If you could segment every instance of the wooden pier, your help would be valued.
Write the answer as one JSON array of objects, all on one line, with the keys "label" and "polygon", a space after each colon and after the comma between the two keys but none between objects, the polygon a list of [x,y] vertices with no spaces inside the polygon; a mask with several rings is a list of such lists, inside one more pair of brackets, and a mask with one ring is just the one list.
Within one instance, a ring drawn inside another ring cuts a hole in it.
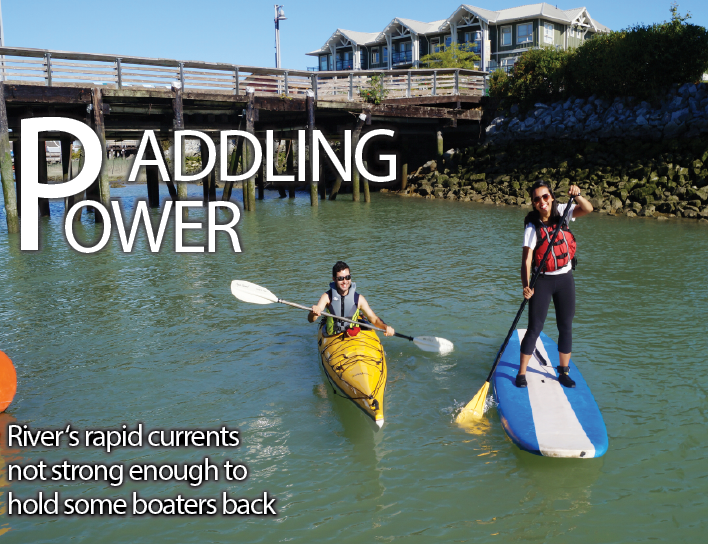
[{"label": "wooden pier", "polygon": [[[445,145],[477,139],[480,131],[485,73],[461,69],[318,72],[262,68],[216,63],[0,47],[0,163],[9,232],[19,229],[18,202],[21,197],[21,170],[16,167],[14,184],[10,149],[19,159],[20,120],[31,117],[62,116],[90,124],[101,140],[141,140],[144,130],[154,130],[159,140],[173,140],[175,130],[197,130],[216,137],[221,130],[244,129],[263,139],[267,130],[274,130],[277,140],[296,141],[298,130],[308,129],[308,146],[312,145],[312,130],[317,128],[331,141],[338,141],[345,130],[353,130],[355,139],[372,128],[392,128],[398,139],[385,149],[399,153],[401,170],[407,172],[420,154],[413,143],[429,142],[431,157]],[[244,209],[255,210],[257,177],[260,199],[263,194],[264,174],[262,170],[244,185]],[[42,139],[62,141],[63,179],[70,179],[70,134],[44,133]],[[87,198],[108,204],[110,188],[107,179],[102,173],[87,193]],[[229,162],[230,173],[235,172],[239,161],[248,165],[253,151],[238,141]],[[383,81],[384,95],[379,105],[363,101],[361,91],[372,88],[372,81]],[[149,205],[158,206],[158,173],[147,169]],[[186,187],[166,181],[172,199],[186,199]],[[204,179],[204,200],[215,199],[214,175]],[[327,189],[311,181],[311,204],[317,206],[318,194],[324,196]],[[359,200],[359,174],[354,167],[353,200]],[[373,172],[376,167],[373,153],[365,154]],[[46,172],[46,163],[41,156],[40,175]],[[231,188],[226,184],[224,199],[231,198]],[[40,205],[43,214],[49,214],[49,207]],[[314,178],[309,164],[308,181]],[[290,197],[294,196],[293,186],[288,188]]]}]

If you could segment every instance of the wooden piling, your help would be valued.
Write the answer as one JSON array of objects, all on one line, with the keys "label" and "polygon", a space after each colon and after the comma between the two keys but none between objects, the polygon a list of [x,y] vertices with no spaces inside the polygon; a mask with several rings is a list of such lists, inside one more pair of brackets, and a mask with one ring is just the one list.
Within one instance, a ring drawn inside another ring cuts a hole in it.
[{"label": "wooden piling", "polygon": [[[62,176],[64,184],[74,177],[73,175],[72,160],[72,138],[65,137],[60,140],[61,150]],[[85,191],[82,191],[78,194],[69,196],[65,198],[65,214],[72,208],[74,204],[83,200]],[[81,219],[83,209],[79,209],[74,216],[74,222],[78,223]]]},{"label": "wooden piling", "polygon": [[12,157],[6,106],[4,95],[4,83],[0,81],[0,176],[2,180],[7,225],[9,233],[15,233],[19,232],[19,217],[17,203],[16,187],[13,178]]},{"label": "wooden piling", "polygon": [[437,155],[438,159],[442,159],[442,157],[444,153],[444,146],[443,135],[441,130],[437,130]]},{"label": "wooden piling", "polygon": [[[165,180],[164,181],[168,189],[170,196],[174,200],[178,200],[176,187],[173,181],[174,175],[173,171],[172,175]],[[163,141],[160,141],[159,150],[162,160],[163,164],[168,165],[166,158],[165,151],[163,145]]]},{"label": "wooden piling", "polygon": [[20,140],[13,142],[15,177],[16,199],[17,215],[21,218],[21,202],[22,186],[21,182],[22,178],[21,159],[21,145]]},{"label": "wooden piling", "polygon": [[352,185],[353,201],[358,202],[360,199],[360,177],[355,158],[356,149],[358,145],[362,128],[366,120],[366,114],[361,114],[357,119],[354,130],[352,132],[352,145],[351,149],[352,155]]},{"label": "wooden piling", "polygon": [[262,153],[261,163],[260,167],[257,172],[257,182],[258,200],[264,200],[264,189],[266,177],[266,152],[265,154],[266,147],[264,139],[260,139],[259,142],[261,147]]},{"label": "wooden piling", "polygon": [[341,187],[342,182],[342,178],[340,174],[337,171],[336,178],[336,179],[331,191],[329,198],[330,202],[336,200],[337,195]]},{"label": "wooden piling", "polygon": [[[245,141],[242,150],[242,156],[241,161],[243,172],[245,172],[248,170],[252,160],[251,152],[252,148],[250,141]],[[242,189],[243,207],[245,211],[249,210],[248,184],[248,180],[242,180]]]},{"label": "wooden piling", "polygon": [[[368,179],[364,176],[362,178],[362,183],[364,191],[364,202],[368,203],[371,202],[370,192]],[[366,170],[368,170],[368,166],[367,161],[362,161],[364,166]]]},{"label": "wooden piling", "polygon": [[320,187],[320,196],[322,200],[326,200],[327,196],[326,191],[326,170],[323,163],[320,163],[319,169]]},{"label": "wooden piling", "polygon": [[[183,101],[183,90],[181,85],[174,85],[172,88],[174,95],[172,102],[173,112],[173,131],[184,130]],[[187,200],[188,194],[186,182],[176,182],[176,200]],[[186,163],[184,139],[181,139],[181,170],[183,174],[186,167]],[[172,136],[173,152],[176,154],[174,131]],[[172,178],[174,179],[174,171],[176,171],[176,164],[174,165]],[[182,211],[187,215],[187,207]]]},{"label": "wooden piling", "polygon": [[216,157],[215,164],[208,176],[207,176],[209,181],[208,188],[208,193],[209,201],[216,201],[217,175],[217,171],[220,170],[220,143],[217,141],[214,142],[215,155]]},{"label": "wooden piling", "polygon": [[[46,148],[46,142],[39,141],[38,166],[38,183],[43,184],[47,184],[48,182]],[[38,204],[39,206],[39,217],[50,217],[50,207],[49,200],[45,198],[39,198]]]},{"label": "wooden piling", "polygon": [[[287,144],[284,143],[284,140],[280,139],[275,147],[274,167],[275,166],[274,170],[279,174],[281,172],[279,168],[279,153],[282,146],[287,152]],[[286,198],[287,196],[286,187],[281,184],[284,182],[280,182],[277,188],[279,193],[279,198]],[[285,169],[285,163],[282,168]]]},{"label": "wooden piling", "polygon": [[308,173],[310,176],[310,194],[311,206],[318,206],[318,188],[316,180],[315,182],[315,167],[313,159],[314,144],[315,146],[314,137],[315,114],[314,109],[314,96],[309,90],[306,98],[307,120],[307,140],[309,148],[309,164]]},{"label": "wooden piling", "polygon": [[[101,145],[102,154],[101,161],[101,166],[97,180],[98,184],[100,202],[108,209],[110,209],[110,185],[107,174],[105,176],[106,150],[105,125],[104,120],[103,102],[102,91],[98,88],[94,88],[92,92],[93,120],[94,130],[99,138]],[[96,217],[103,217],[100,213]]]},{"label": "wooden piling", "polygon": [[[210,186],[212,177],[210,172],[201,179],[203,188],[203,202],[206,204],[210,199]],[[200,146],[200,151],[202,170],[207,166],[210,158],[209,148],[206,142],[201,141]]]},{"label": "wooden piling", "polygon": [[[159,168],[155,165],[150,166],[145,166],[146,171],[146,175],[148,198],[148,206],[152,208],[159,208],[160,201],[159,196]],[[146,159],[152,160],[156,159],[152,146],[148,145],[146,148]]]},{"label": "wooden piling", "polygon": [[[247,87],[246,129],[249,133],[254,134],[255,130],[254,128],[256,116],[255,101],[255,89],[251,87]],[[255,173],[244,183],[245,195],[244,202],[246,210],[251,211],[255,211]],[[245,168],[250,169],[255,158],[255,153],[250,142],[248,143],[249,154],[248,152],[249,160],[245,162],[246,166]]]},{"label": "wooden piling", "polygon": [[[229,160],[228,173],[230,175],[235,175],[238,170],[239,160],[242,156],[244,137],[238,137]],[[233,187],[233,181],[226,181],[222,197],[222,201],[230,201]]]},{"label": "wooden piling", "polygon": [[[286,172],[289,174],[295,175],[294,160],[297,148],[297,141],[290,139],[289,150],[287,157],[286,164]],[[289,184],[289,198],[295,198],[295,187],[296,181],[290,181]]]},{"label": "wooden piling", "polygon": [[401,149],[401,190],[405,190],[407,186],[408,174],[408,159],[409,161],[408,149],[406,145],[403,145]]}]

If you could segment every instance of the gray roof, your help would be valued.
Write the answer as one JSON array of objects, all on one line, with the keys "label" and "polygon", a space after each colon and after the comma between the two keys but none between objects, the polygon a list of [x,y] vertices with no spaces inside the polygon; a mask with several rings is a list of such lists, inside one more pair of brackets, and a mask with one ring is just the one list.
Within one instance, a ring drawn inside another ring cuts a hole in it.
[{"label": "gray roof", "polygon": [[[572,23],[575,18],[582,13],[588,10],[584,7],[562,10],[552,5],[545,3],[536,3],[509,8],[496,11],[492,11],[474,6],[468,5],[462,5],[454,12],[456,13],[462,8],[476,15],[487,22],[497,24],[518,20],[541,17],[567,24]],[[605,32],[609,31],[608,28],[592,20],[598,29]]]},{"label": "gray roof", "polygon": [[610,32],[609,28],[590,17],[586,7],[582,7],[562,10],[550,4],[544,3],[535,3],[495,11],[464,4],[460,5],[449,18],[431,22],[424,22],[403,18],[395,18],[379,33],[369,33],[338,29],[327,41],[322,48],[311,52],[306,55],[317,55],[328,51],[331,41],[337,39],[338,35],[344,36],[356,45],[367,45],[382,42],[385,38],[386,31],[393,26],[400,24],[416,34],[428,34],[440,32],[449,25],[451,19],[462,10],[472,13],[484,21],[493,24],[499,24],[533,18],[542,18],[567,24],[571,24],[577,17],[584,13],[599,32]]},{"label": "gray roof", "polygon": [[341,36],[344,37],[356,45],[364,45],[374,43],[379,33],[371,33],[347,30],[345,29],[337,29],[330,37],[320,49],[305,54],[315,56],[323,53],[330,52],[329,47],[331,42]]}]

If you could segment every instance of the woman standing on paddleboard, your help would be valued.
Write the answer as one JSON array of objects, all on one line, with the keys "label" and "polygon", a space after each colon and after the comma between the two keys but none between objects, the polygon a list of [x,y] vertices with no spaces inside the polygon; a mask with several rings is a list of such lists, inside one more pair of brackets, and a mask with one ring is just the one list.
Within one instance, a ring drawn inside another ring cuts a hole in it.
[{"label": "woman standing on paddleboard", "polygon": [[[532,270],[538,267],[552,237],[555,228],[561,219],[567,204],[558,204],[548,183],[540,180],[532,186],[531,193],[533,210],[526,215],[521,270],[521,277],[524,297],[529,300],[529,313],[528,328],[520,347],[520,366],[516,381],[517,387],[527,387],[526,368],[535,348],[536,342],[543,329],[551,299],[554,303],[559,334],[558,344],[560,364],[558,381],[565,387],[575,387],[575,382],[570,378],[568,369],[572,348],[572,322],[575,311],[575,285],[572,272],[575,252],[575,240],[566,223],[561,229],[533,289],[529,288]],[[576,197],[569,216],[573,220],[592,212],[593,208],[589,201],[580,195],[580,190],[575,184],[569,188],[568,195]]]}]

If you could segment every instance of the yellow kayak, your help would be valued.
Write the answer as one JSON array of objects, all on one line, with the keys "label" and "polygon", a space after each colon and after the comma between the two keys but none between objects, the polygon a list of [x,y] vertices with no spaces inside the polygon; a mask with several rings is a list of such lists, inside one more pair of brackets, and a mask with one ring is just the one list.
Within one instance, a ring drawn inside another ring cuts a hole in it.
[{"label": "yellow kayak", "polygon": [[363,329],[355,336],[351,337],[344,333],[331,336],[324,335],[321,326],[318,333],[318,344],[322,365],[329,382],[344,396],[350,399],[381,427],[384,422],[384,397],[387,375],[387,370],[384,350],[375,331]]}]

